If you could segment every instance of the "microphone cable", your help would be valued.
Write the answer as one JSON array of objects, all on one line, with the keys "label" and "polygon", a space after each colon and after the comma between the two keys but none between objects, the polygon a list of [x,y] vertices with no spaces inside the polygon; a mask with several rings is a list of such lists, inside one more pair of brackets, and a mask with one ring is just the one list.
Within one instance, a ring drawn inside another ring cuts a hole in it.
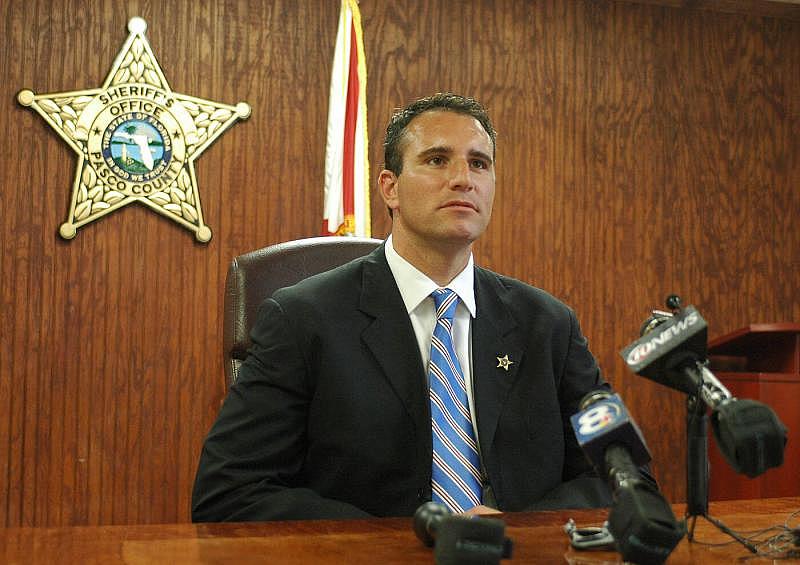
[{"label": "microphone cable", "polygon": [[[783,524],[777,524],[756,530],[732,531],[739,537],[745,540],[755,548],[754,554],[760,557],[777,560],[782,559],[793,559],[800,558],[800,523],[793,526],[789,524],[800,516],[800,510],[796,510],[788,515]],[[710,547],[724,547],[741,541],[735,539],[723,542],[705,542],[695,538],[690,542]],[[768,538],[763,536],[772,533]]]}]

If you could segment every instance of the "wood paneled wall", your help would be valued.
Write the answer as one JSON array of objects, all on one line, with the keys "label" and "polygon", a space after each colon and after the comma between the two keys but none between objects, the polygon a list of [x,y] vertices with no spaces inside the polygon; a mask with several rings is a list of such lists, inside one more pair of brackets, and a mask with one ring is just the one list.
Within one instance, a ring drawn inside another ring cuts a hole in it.
[{"label": "wood paneled wall", "polygon": [[[276,242],[318,234],[320,224],[328,80],[339,5],[335,0],[214,1],[7,0],[0,9],[0,234],[0,525],[43,525],[149,523],[189,520],[190,489],[200,445],[224,394],[221,348],[222,292],[227,265],[234,255]],[[800,22],[790,7],[776,17],[744,9],[735,13],[652,4],[586,0],[361,0],[369,74],[368,95],[372,174],[380,170],[382,130],[392,109],[422,95],[446,89],[475,95],[490,108],[498,130],[498,189],[493,224],[475,249],[478,262],[545,288],[574,306],[606,375],[624,395],[653,447],[656,473],[670,499],[683,499],[683,400],[680,395],[626,373],[617,352],[636,337],[640,323],[672,291],[698,307],[710,323],[712,337],[752,322],[799,321],[800,201]],[[149,41],[174,91],[229,103],[245,100],[254,108],[250,119],[235,126],[198,160],[196,168],[206,221],[215,232],[209,245],[198,244],[187,231],[141,207],[127,207],[83,229],[68,243],[56,233],[66,216],[76,158],[38,115],[16,104],[16,91],[26,87],[42,93],[100,87],[127,34],[127,20],[136,14],[147,19]],[[374,191],[373,233],[384,236],[391,225]]]}]

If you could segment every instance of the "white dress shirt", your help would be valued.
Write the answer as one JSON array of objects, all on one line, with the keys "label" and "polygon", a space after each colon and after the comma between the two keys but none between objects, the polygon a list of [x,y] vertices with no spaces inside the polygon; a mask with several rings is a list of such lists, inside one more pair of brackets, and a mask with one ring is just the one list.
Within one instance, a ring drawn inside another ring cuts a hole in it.
[{"label": "white dress shirt", "polygon": [[[435,305],[431,293],[441,287],[403,258],[394,250],[391,234],[386,241],[385,248],[386,259],[399,289],[416,336],[423,365],[427,373],[430,356],[431,341],[436,322]],[[458,295],[459,300],[453,323],[453,337],[456,354],[464,376],[471,418],[476,441],[478,437],[472,388],[471,370],[472,366],[471,345],[471,322],[476,314],[474,283],[473,258],[471,253],[467,265],[447,286]]]}]

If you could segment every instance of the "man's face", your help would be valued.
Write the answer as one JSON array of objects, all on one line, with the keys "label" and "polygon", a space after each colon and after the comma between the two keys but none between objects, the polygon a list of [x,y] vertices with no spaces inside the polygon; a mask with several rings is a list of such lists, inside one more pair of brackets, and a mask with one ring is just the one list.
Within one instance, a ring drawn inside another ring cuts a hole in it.
[{"label": "man's face", "polygon": [[415,245],[470,244],[483,233],[490,219],[495,189],[495,177],[492,140],[477,120],[470,116],[449,111],[436,110],[424,113],[414,118],[407,128],[401,146],[403,165],[401,175],[396,175],[387,169],[381,172],[379,181],[383,197],[393,216],[393,238]]}]

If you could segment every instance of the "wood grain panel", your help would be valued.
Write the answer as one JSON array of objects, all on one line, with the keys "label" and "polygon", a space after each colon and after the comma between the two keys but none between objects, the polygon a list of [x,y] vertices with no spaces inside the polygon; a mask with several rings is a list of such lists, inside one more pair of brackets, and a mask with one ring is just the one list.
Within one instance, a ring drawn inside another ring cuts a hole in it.
[{"label": "wood grain panel", "polygon": [[[188,521],[190,491],[200,446],[225,391],[221,364],[222,292],[227,265],[234,255],[280,241],[319,233],[330,61],[338,14],[337,1],[113,2],[105,0],[7,0],[0,9],[0,132],[0,323],[0,526],[151,523]],[[452,90],[473,95],[488,105],[498,130],[498,189],[494,221],[475,249],[479,263],[545,288],[574,307],[606,375],[623,394],[652,444],[656,473],[670,499],[683,498],[683,397],[627,373],[617,351],[635,338],[642,319],[672,291],[696,305],[710,323],[712,337],[753,322],[799,321],[800,197],[800,26],[790,6],[774,11],[762,1],[734,11],[726,3],[604,2],[585,0],[399,0],[390,3],[361,0],[369,74],[368,95],[372,177],[381,169],[383,128],[393,109],[430,92]],[[135,14],[148,20],[147,35],[173,91],[231,103],[248,101],[253,115],[223,135],[195,164],[204,214],[215,235],[208,245],[197,244],[189,232],[141,207],[127,207],[85,228],[69,243],[55,233],[66,214],[76,157],[37,115],[15,103],[17,89],[51,92],[100,86],[127,34],[126,23]],[[391,225],[377,194],[373,192],[373,234],[385,236]]]}]

